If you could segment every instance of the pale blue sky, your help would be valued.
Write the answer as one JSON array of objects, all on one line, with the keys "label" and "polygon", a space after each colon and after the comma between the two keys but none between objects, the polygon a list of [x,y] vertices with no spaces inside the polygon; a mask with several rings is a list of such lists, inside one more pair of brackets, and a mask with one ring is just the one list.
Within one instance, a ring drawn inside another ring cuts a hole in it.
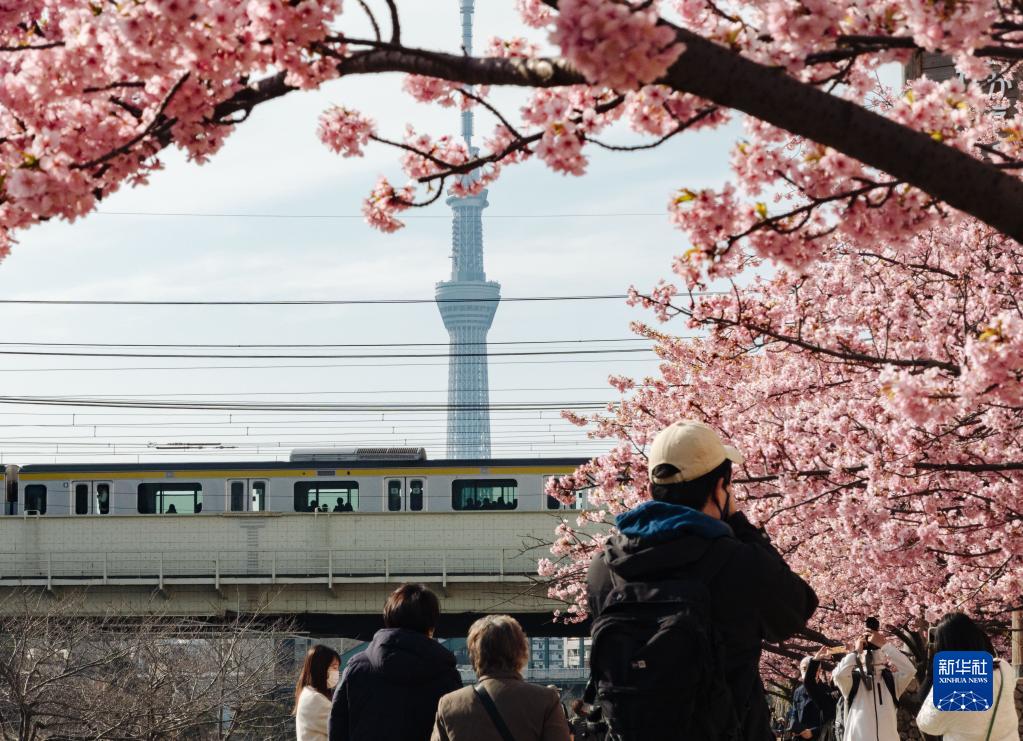
[{"label": "pale blue sky", "polygon": [[[49,223],[22,234],[13,254],[0,267],[0,296],[5,298],[242,299],[426,298],[449,273],[450,222],[443,202],[419,212],[406,229],[391,236],[372,231],[360,219],[131,216],[122,213],[355,215],[379,173],[401,181],[395,152],[373,145],[363,160],[340,160],[316,139],[317,116],[326,106],[338,102],[372,115],[386,134],[399,138],[407,121],[436,134],[458,129],[456,112],[415,104],[400,91],[400,75],[340,80],[315,93],[296,93],[256,110],[207,166],[198,167],[172,152],[149,186],[119,193],[78,224]],[[501,282],[504,296],[624,293],[631,283],[644,288],[669,275],[672,256],[686,249],[684,237],[669,225],[664,208],[674,189],[719,184],[727,174],[728,150],[736,128],[683,136],[655,151],[624,155],[592,150],[588,175],[580,179],[554,174],[537,162],[509,169],[491,189],[489,216],[533,216],[484,220],[487,277]],[[98,443],[112,443],[144,459],[149,442],[223,441],[243,447],[194,457],[267,458],[274,454],[250,448],[257,441],[289,448],[301,444],[424,444],[432,457],[443,457],[443,415],[367,415],[254,413],[229,417],[224,412],[153,414],[3,406],[0,425],[47,423],[55,427],[0,427],[3,462],[53,461],[54,442],[62,442],[60,460],[103,460]],[[442,343],[448,340],[434,305],[302,307],[74,307],[0,306],[0,341],[147,343]],[[8,356],[0,360],[1,395],[109,395],[267,399],[277,401],[441,401],[445,396],[447,367],[443,359],[424,360],[425,366],[126,371],[122,370],[42,371],[38,369],[210,365],[217,362]],[[641,374],[655,370],[653,355],[572,357],[589,362],[557,363],[541,358],[495,359],[490,370],[493,401],[589,401],[615,398],[605,379],[612,373]],[[628,322],[652,316],[616,302],[502,303],[490,333],[491,341],[629,338]],[[588,443],[550,412],[494,415],[495,456],[535,454],[588,454],[607,446]],[[404,3],[406,37],[411,43],[458,50],[458,1]],[[517,26],[512,0],[486,0],[477,15],[477,40]],[[523,93],[512,90],[498,97],[514,113]],[[595,214],[599,216],[538,218],[546,214]],[[289,365],[343,363],[304,359]],[[627,129],[604,137],[628,140]],[[117,421],[136,427],[95,427]],[[89,447],[67,447],[76,436]]]}]

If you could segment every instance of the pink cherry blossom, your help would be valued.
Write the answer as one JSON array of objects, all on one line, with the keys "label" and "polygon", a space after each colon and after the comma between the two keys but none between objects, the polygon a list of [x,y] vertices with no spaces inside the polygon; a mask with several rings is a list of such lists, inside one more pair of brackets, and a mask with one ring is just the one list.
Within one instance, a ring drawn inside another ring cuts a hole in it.
[{"label": "pink cherry blossom", "polygon": [[363,155],[362,147],[366,145],[371,137],[375,132],[375,123],[358,112],[339,106],[334,106],[321,114],[318,134],[321,140],[333,151],[345,157],[359,157]]}]

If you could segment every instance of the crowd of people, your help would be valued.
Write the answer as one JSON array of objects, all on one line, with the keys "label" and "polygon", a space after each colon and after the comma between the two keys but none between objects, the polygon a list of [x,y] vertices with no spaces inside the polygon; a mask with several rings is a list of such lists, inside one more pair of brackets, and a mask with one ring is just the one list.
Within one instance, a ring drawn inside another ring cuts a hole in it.
[{"label": "crowd of people", "polygon": [[[463,688],[453,654],[432,638],[440,617],[439,599],[423,585],[403,584],[386,601],[383,627],[339,675],[340,656],[324,645],[310,648],[296,690],[297,740],[361,741],[393,739],[424,741],[769,741],[780,736],[821,741],[898,741],[897,705],[915,677],[914,663],[885,636],[875,620],[849,645],[826,647],[803,660],[787,723],[774,727],[759,669],[762,642],[782,642],[802,630],[818,606],[814,590],[790,569],[764,532],[745,517],[731,493],[732,466],[744,460],[708,426],[685,420],[658,433],[649,450],[650,499],[616,518],[617,532],[591,564],[587,578],[587,600],[591,620],[590,680],[584,697],[565,709],[555,688],[527,684],[521,676],[528,661],[528,641],[518,621],[507,615],[487,615],[470,626],[466,645],[478,681]],[[996,660],[995,703],[989,711],[945,713],[931,702],[929,677],[920,688],[919,729],[950,741],[1020,741],[1014,698],[1015,676],[1007,662]],[[932,651],[994,651],[987,634],[966,615],[953,612],[932,629]]]},{"label": "crowd of people", "polygon": [[[786,722],[779,725],[778,738],[820,741],[899,741],[898,711],[916,675],[914,664],[886,638],[875,621],[850,645],[820,649],[813,657],[805,657],[800,664],[800,683],[795,690]],[[993,666],[993,700],[991,708],[985,711],[952,712],[938,709],[933,700],[933,679],[929,666],[924,681],[920,683],[910,707],[917,707],[916,724],[919,731],[930,736],[940,736],[946,741],[1019,741],[1019,720],[1015,705],[1016,673],[1009,663],[996,657]],[[944,651],[984,652],[996,656],[990,638],[976,622],[963,613],[954,612],[945,615],[932,630],[928,648],[929,657]],[[836,655],[840,657],[830,673],[826,665],[835,661]]]}]

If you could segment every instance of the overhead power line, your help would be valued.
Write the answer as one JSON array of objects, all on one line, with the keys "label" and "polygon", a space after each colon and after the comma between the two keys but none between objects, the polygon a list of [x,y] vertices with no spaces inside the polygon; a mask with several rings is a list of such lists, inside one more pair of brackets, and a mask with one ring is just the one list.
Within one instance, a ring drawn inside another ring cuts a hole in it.
[{"label": "overhead power line", "polygon": [[89,357],[144,358],[219,359],[362,359],[372,359],[459,358],[482,357],[585,355],[608,354],[639,353],[652,352],[652,348],[610,348],[605,349],[541,350],[533,351],[446,353],[323,354],[228,354],[89,352],[22,350],[0,350],[0,355],[66,357]]},{"label": "overhead power line", "polygon": [[[166,366],[67,367],[63,368],[46,367],[14,368],[0,368],[0,373],[84,372],[139,371],[227,370],[329,369],[348,368],[401,368],[424,367],[446,367],[448,362],[433,362],[431,363],[367,363],[238,365]],[[622,358],[602,359],[561,359],[556,358],[541,360],[491,361],[490,366],[508,365],[550,364],[575,364],[612,363],[616,365],[624,363],[648,363],[655,359]]]},{"label": "overhead power line", "polygon": [[531,411],[573,409],[603,409],[608,402],[601,401],[551,402],[498,402],[487,404],[453,404],[426,402],[394,402],[327,404],[279,403],[261,403],[218,401],[168,401],[149,399],[109,399],[33,396],[0,396],[0,404],[10,404],[153,409],[203,409],[229,411],[272,411],[301,412],[324,411],[328,412],[345,411],[377,412],[396,411],[436,411],[469,410],[500,411],[508,410]]},{"label": "overhead power line", "polygon": [[0,299],[1,304],[122,306],[120,305],[167,306],[227,306],[334,305],[395,305],[414,304],[498,302],[503,303],[526,302],[581,301],[619,300],[628,298],[628,294],[596,294],[592,295],[540,296],[489,298],[456,298],[438,299],[434,298],[348,299],[253,300],[140,300],[118,299],[88,300],[64,299]]},{"label": "overhead power line", "polygon": [[[426,298],[352,299],[249,300],[152,300],[106,299],[89,300],[69,299],[0,299],[0,304],[37,305],[118,306],[310,306],[337,305],[395,305],[449,303],[471,303],[492,302],[496,303],[623,300],[628,298],[628,294],[609,294],[507,297],[493,298],[450,298],[446,299]],[[691,293],[694,296],[727,295],[727,291],[702,291]]]},{"label": "overhead power line", "polygon": [[[80,342],[2,341],[0,346],[51,347],[120,347],[143,348],[159,347],[178,348],[351,348],[374,347],[422,347],[449,346],[451,342],[424,342],[414,343],[402,342],[380,343],[340,343],[336,344],[324,343],[262,344],[230,343],[92,343]],[[651,342],[649,338],[641,337],[627,338],[593,339],[489,341],[477,343],[461,343],[468,346],[580,344],[638,342]]]},{"label": "overhead power line", "polygon": [[[97,211],[97,215],[110,216],[180,218],[243,218],[266,219],[365,219],[363,214],[317,214],[192,212],[145,212]],[[660,212],[613,212],[591,213],[533,213],[511,214],[482,214],[483,219],[540,219],[563,218],[596,218],[623,217],[632,218],[667,217],[667,211]],[[423,220],[438,219],[449,220],[453,217],[449,214],[411,214],[402,216],[403,219],[414,219]]]}]

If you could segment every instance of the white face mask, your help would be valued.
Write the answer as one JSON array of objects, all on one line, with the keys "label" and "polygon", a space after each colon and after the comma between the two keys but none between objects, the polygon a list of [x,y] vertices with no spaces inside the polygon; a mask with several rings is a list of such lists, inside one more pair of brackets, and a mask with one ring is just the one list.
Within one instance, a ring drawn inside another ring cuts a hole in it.
[{"label": "white face mask", "polygon": [[327,686],[333,689],[338,685],[339,681],[339,669],[329,669],[327,677]]}]

